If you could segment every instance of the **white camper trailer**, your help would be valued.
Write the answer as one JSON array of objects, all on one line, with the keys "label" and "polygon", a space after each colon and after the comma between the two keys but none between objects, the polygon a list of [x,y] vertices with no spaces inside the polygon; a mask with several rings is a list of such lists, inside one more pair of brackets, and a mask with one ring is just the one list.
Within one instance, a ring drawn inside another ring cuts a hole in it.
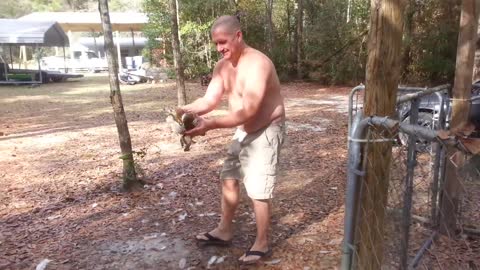
[{"label": "white camper trailer", "polygon": [[95,52],[90,50],[86,47],[81,45],[75,45],[71,47],[73,59],[72,60],[70,56],[65,59],[66,63],[65,64],[63,56],[53,56],[43,57],[41,62],[43,70],[48,70],[55,71],[66,72],[66,68],[69,71],[76,71],[92,72],[108,71],[108,64],[106,58],[100,58]]}]

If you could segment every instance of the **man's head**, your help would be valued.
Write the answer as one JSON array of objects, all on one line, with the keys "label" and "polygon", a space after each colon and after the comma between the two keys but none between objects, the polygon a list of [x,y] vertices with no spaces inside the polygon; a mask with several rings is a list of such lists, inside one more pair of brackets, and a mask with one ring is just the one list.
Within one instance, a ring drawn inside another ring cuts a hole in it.
[{"label": "man's head", "polygon": [[223,58],[229,60],[233,60],[238,58],[241,53],[241,50],[244,48],[245,44],[243,40],[240,23],[236,17],[232,16],[220,16],[214,23],[211,29],[212,39],[216,46],[217,51],[222,54]]}]

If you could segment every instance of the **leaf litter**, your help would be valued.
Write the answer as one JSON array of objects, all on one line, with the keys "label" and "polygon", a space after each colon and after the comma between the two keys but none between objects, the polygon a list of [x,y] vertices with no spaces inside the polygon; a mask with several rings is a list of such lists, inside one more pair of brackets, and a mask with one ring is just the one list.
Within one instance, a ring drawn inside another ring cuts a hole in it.
[{"label": "leaf litter", "polygon": [[[196,234],[212,229],[219,222],[220,196],[218,173],[233,130],[216,130],[204,137],[198,137],[190,152],[183,152],[178,143],[178,137],[171,132],[164,120],[166,116],[159,108],[176,105],[175,84],[122,86],[122,93],[134,149],[141,149],[146,154],[136,160],[147,186],[141,191],[126,193],[120,191],[121,166],[117,134],[108,97],[108,77],[96,75],[77,82],[51,84],[28,90],[24,87],[7,87],[0,92],[0,101],[5,94],[12,101],[0,103],[0,154],[0,176],[5,180],[0,187],[0,269],[31,269],[48,257],[48,269],[205,269],[239,269],[237,260],[254,241],[255,233],[250,202],[243,191],[236,219],[236,231],[232,247],[224,249],[214,248],[199,248],[192,237]],[[282,153],[281,170],[273,206],[272,231],[273,257],[261,264],[251,267],[255,269],[335,269],[340,265],[345,183],[347,108],[348,87],[324,87],[310,83],[288,83],[281,86],[287,101],[287,120],[294,128],[288,130],[288,138]],[[187,87],[191,96],[201,96],[206,90],[191,82]],[[20,92],[29,92],[39,98],[31,99],[18,97]],[[222,114],[226,107],[224,102],[221,109],[213,114]]]}]

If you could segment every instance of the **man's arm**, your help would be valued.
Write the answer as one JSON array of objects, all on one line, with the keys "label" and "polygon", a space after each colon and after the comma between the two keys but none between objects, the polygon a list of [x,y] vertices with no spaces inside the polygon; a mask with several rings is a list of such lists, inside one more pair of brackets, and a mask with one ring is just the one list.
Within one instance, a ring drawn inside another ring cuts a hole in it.
[{"label": "man's arm", "polygon": [[259,61],[260,63],[252,66],[252,67],[246,70],[244,78],[245,79],[244,86],[242,93],[242,101],[243,105],[241,109],[231,112],[226,116],[210,120],[206,120],[207,129],[224,128],[229,128],[238,126],[252,119],[257,113],[261,105],[266,93],[271,69],[271,65],[265,61]]},{"label": "man's arm", "polygon": [[187,112],[199,115],[205,114],[211,111],[220,103],[222,95],[224,91],[224,87],[223,80],[219,72],[221,63],[220,63],[215,66],[213,73],[212,79],[208,86],[207,90],[204,96],[198,99],[191,103],[180,108],[183,112]]}]

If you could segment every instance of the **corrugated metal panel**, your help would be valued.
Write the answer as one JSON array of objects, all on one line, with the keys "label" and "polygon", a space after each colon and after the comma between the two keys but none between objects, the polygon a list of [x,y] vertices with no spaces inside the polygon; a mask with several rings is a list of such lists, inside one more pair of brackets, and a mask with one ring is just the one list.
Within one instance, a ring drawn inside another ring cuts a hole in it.
[{"label": "corrugated metal panel", "polygon": [[[68,23],[69,24],[91,24],[93,23],[100,24],[101,20],[99,12],[36,12],[24,16],[19,18],[19,20],[39,21],[43,21],[54,20],[60,24]],[[110,19],[112,24],[142,24],[147,23],[148,19],[145,13],[131,12],[110,12]]]},{"label": "corrugated metal panel", "polygon": [[[19,20],[40,21],[56,20],[66,33],[68,31],[79,32],[88,32],[95,31],[99,32],[103,30],[102,28],[100,14],[97,12],[35,12],[19,18]],[[131,12],[110,12],[110,19],[113,31],[141,31],[144,25],[148,22],[148,18],[145,13]]]},{"label": "corrugated metal panel", "polygon": [[27,45],[38,44],[42,46],[69,46],[68,38],[60,26],[55,21],[33,21],[10,19],[0,19],[0,44],[6,44]]}]

